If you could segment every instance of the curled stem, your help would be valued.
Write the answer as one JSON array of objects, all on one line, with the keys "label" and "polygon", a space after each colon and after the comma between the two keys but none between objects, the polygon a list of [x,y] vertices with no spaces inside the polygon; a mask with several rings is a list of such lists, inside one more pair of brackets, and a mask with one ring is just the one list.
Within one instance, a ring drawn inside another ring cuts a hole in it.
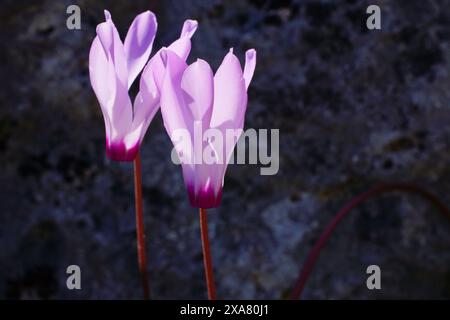
[{"label": "curled stem", "polygon": [[149,290],[147,270],[146,248],[145,241],[144,221],[143,216],[142,186],[141,171],[141,159],[139,151],[134,161],[134,176],[135,198],[136,223],[137,243],[138,264],[141,277],[141,283],[143,291],[143,295],[144,299],[149,299]]},{"label": "curled stem", "polygon": [[216,300],[216,290],[215,286],[213,270],[209,240],[208,231],[207,214],[206,209],[200,208],[199,212],[201,235],[202,248],[204,265],[206,282],[208,294],[208,300]]},{"label": "curled stem", "polygon": [[365,192],[358,195],[352,199],[345,206],[341,208],[332,220],[327,226],[310,252],[300,271],[299,275],[294,288],[291,294],[291,299],[299,299],[301,295],[307,280],[318,257],[322,249],[333,232],[340,222],[349,214],[351,210],[367,200],[383,193],[398,191],[417,194],[437,207],[443,215],[450,219],[450,211],[439,199],[439,198],[422,188],[413,184],[403,183],[382,183]]}]

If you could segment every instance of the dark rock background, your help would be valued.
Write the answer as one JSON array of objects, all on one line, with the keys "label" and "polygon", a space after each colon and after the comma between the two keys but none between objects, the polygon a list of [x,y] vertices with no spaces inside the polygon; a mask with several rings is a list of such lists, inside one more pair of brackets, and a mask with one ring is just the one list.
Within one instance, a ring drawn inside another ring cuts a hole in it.
[{"label": "dark rock background", "polygon": [[[231,45],[240,58],[249,47],[258,49],[257,69],[250,89],[246,128],[280,128],[280,172],[274,176],[260,176],[258,165],[230,166],[227,173],[222,207],[210,211],[210,230],[219,298],[276,299],[288,297],[301,263],[329,220],[351,197],[380,181],[411,181],[432,191],[450,206],[450,0],[297,1],[293,0],[201,1],[24,1],[2,0],[0,12],[0,83],[0,163],[0,298],[57,298],[68,299],[141,298],[136,262],[132,165],[108,161],[105,156],[103,120],[88,79],[88,52],[97,24],[103,21],[103,9],[108,8],[123,36],[135,15],[149,8],[156,13],[159,25],[155,49],[176,39],[185,18],[196,18],[201,25],[193,39],[191,58],[204,57],[216,68]],[[450,223],[431,206],[413,195],[394,193],[371,200],[354,211],[336,231],[325,248],[305,289],[304,297],[334,299],[450,298]],[[143,181],[151,290],[154,298],[205,298],[205,291],[197,212],[189,204],[179,168],[170,162],[171,145],[158,114],[148,131],[142,150],[144,174]],[[378,4],[382,10],[382,31],[369,31],[365,27],[367,5]],[[82,9],[82,31],[66,30],[66,6],[77,3]],[[66,290],[66,266],[77,263],[82,269],[82,291]],[[365,287],[367,265],[378,264],[382,271],[382,290],[370,291]]]}]

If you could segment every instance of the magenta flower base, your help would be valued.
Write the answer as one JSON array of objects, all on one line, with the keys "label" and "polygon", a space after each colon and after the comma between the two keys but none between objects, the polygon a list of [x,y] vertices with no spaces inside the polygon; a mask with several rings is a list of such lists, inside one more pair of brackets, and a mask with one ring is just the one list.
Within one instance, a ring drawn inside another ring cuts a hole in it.
[{"label": "magenta flower base", "polygon": [[139,150],[139,145],[136,145],[131,148],[127,148],[124,143],[115,143],[110,144],[107,140],[106,142],[106,153],[108,157],[109,158],[116,161],[126,161],[131,162],[132,160],[133,162],[136,157]]},{"label": "magenta flower base", "polygon": [[188,186],[188,193],[190,202],[193,207],[206,209],[218,207],[220,205],[222,196],[222,191],[221,189],[216,196],[213,188],[209,188],[198,191],[200,192],[195,192],[195,188],[192,186]]}]

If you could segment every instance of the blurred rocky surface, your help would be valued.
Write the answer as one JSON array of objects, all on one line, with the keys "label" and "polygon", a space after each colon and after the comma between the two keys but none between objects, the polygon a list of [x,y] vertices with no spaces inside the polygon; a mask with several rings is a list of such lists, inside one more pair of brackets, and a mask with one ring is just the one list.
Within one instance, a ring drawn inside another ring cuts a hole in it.
[{"label": "blurred rocky surface", "polygon": [[[150,8],[157,14],[159,28],[154,50],[176,38],[185,18],[195,18],[201,24],[194,38],[191,59],[206,58],[215,69],[231,46],[242,60],[245,50],[254,46],[258,52],[256,73],[250,89],[246,128],[280,128],[280,172],[274,176],[260,176],[257,165],[231,165],[227,171],[222,207],[210,211],[210,230],[218,293],[220,298],[275,299],[287,297],[303,260],[328,221],[345,202],[378,181],[412,181],[433,191],[450,206],[450,10],[449,0],[297,1],[293,0],[131,1],[19,1],[3,0],[0,12],[0,77],[2,85],[0,103],[0,298],[66,298],[141,298],[136,264],[132,166],[105,159],[103,124],[98,104],[90,86],[88,74],[88,50],[105,8],[109,9],[122,36],[135,15]],[[436,209],[414,196],[396,193],[375,199],[356,209],[334,234],[324,250],[305,289],[304,297],[333,299],[450,298],[450,224]],[[154,298],[205,298],[205,291],[197,211],[189,206],[179,167],[170,164],[171,145],[158,114],[148,131],[142,151],[144,173],[143,180],[151,289]],[[380,4],[382,11],[382,31],[369,31],[365,27],[367,5]],[[82,31],[66,30],[66,6],[77,3],[82,9]],[[77,263],[82,269],[82,291],[67,291],[65,268]],[[366,266],[377,263],[382,269],[382,291],[366,289]]]}]

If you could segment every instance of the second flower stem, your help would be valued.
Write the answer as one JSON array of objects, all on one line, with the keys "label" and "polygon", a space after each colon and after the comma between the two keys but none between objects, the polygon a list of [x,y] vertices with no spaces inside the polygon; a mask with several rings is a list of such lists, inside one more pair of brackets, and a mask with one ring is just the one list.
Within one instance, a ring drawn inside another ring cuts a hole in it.
[{"label": "second flower stem", "polygon": [[141,160],[139,151],[134,161],[134,176],[135,198],[136,223],[137,243],[138,264],[141,277],[141,282],[143,290],[143,295],[144,299],[149,299],[149,290],[147,270],[146,248],[145,241],[144,220],[143,213],[142,187]]},{"label": "second flower stem", "polygon": [[206,282],[208,294],[208,300],[216,300],[216,290],[215,286],[213,270],[209,240],[208,231],[207,214],[206,209],[200,208],[199,216],[200,218],[200,222],[201,236],[203,256],[204,265]]},{"label": "second flower stem", "polygon": [[299,273],[298,279],[291,295],[291,299],[298,299],[301,297],[303,290],[315,263],[322,249],[336,228],[344,218],[348,216],[351,211],[365,201],[381,194],[398,191],[416,194],[434,205],[441,211],[443,215],[450,219],[450,210],[436,196],[424,189],[413,184],[405,183],[382,183],[375,186],[368,191],[360,194],[353,198],[343,207],[339,211],[325,229],[319,239],[311,250]]}]

